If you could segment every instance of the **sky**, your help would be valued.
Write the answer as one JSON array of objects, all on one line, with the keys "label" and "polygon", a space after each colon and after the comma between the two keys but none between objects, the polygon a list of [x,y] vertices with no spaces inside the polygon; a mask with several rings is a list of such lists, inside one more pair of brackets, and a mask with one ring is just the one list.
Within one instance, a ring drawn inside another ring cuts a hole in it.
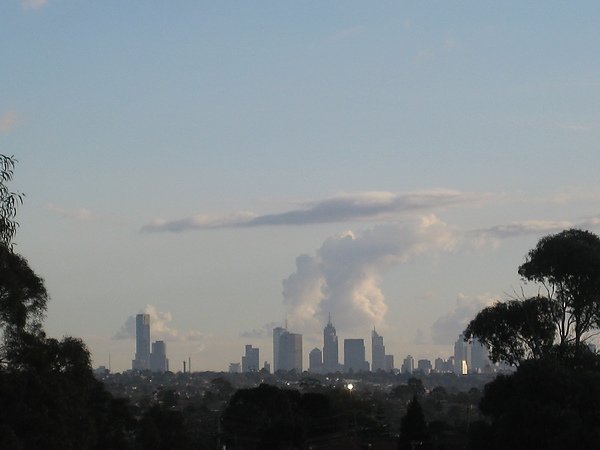
[{"label": "sky", "polygon": [[158,1],[4,0],[0,3],[0,153],[19,159],[11,188],[27,195],[18,216],[20,224],[15,247],[45,281],[50,294],[45,326],[48,335],[83,337],[91,352],[94,366],[110,365],[113,371],[127,370],[134,356],[133,317],[142,311],[152,315],[152,340],[165,339],[172,370],[190,357],[193,370],[226,370],[230,362],[240,362],[245,343],[260,347],[260,361],[272,361],[271,329],[287,321],[289,330],[303,334],[305,367],[310,349],[322,345],[322,330],[330,313],[339,338],[369,338],[374,326],[383,337],[387,353],[395,355],[397,367],[408,353],[417,359],[450,356],[454,340],[477,311],[495,301],[536,293],[538,287],[523,283],[516,271],[540,237],[574,226],[600,233],[600,59],[600,3],[592,1],[570,2],[265,1],[253,2]]}]

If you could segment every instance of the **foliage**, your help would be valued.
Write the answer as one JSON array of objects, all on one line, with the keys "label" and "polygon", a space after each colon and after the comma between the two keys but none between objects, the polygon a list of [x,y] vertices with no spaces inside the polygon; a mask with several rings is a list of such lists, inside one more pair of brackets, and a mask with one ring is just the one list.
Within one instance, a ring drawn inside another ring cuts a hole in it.
[{"label": "foliage", "polygon": [[0,244],[0,301],[0,329],[6,332],[19,332],[25,330],[31,331],[40,327],[46,307],[48,296],[42,279],[35,274],[23,257],[12,252],[8,247]]},{"label": "foliage", "polygon": [[427,444],[428,438],[427,428],[423,411],[416,396],[416,394],[408,405],[406,414],[401,420],[399,444],[399,449],[409,449],[414,448],[417,444],[421,449]]},{"label": "foliage", "polygon": [[523,360],[531,358],[539,358],[546,354],[553,345],[555,336],[554,318],[554,303],[544,297],[534,297],[522,301],[516,300],[505,302],[499,302],[480,311],[463,332],[465,339],[475,338],[489,349],[490,359],[494,362],[502,361],[512,365],[519,365]]},{"label": "foliage", "polygon": [[487,435],[487,443],[479,448],[494,449],[527,449],[536,448],[551,449],[580,448],[597,448],[600,437],[600,428],[597,423],[600,416],[600,362],[597,356],[589,354],[579,355],[579,366],[575,367],[561,357],[549,356],[539,360],[525,361],[512,376],[500,376],[485,387],[484,396],[480,405],[482,412],[492,420]]},{"label": "foliage", "polygon": [[6,184],[13,179],[14,168],[17,161],[13,156],[7,156],[0,153],[0,246],[5,246],[12,249],[11,243],[17,228],[19,224],[14,219],[16,215],[18,204],[22,203],[23,195],[17,192],[11,192]]},{"label": "foliage", "polygon": [[570,229],[540,239],[535,248],[529,252],[525,263],[520,266],[518,272],[524,279],[541,283],[546,290],[547,297],[555,303],[554,320],[561,346],[573,341],[577,348],[582,341],[585,333],[598,324],[600,315],[600,237],[590,232],[577,229]]}]

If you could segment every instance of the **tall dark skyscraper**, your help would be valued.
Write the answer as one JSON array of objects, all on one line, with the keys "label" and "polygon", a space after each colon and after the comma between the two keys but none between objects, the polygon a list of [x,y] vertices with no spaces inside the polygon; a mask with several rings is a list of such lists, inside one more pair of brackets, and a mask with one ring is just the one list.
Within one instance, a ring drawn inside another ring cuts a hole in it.
[{"label": "tall dark skyscraper", "polygon": [[147,314],[138,314],[136,317],[136,349],[135,358],[132,362],[132,370],[146,370],[150,369],[150,316]]},{"label": "tall dark skyscraper", "polygon": [[285,331],[285,332],[280,335],[279,340],[279,355],[278,359],[279,363],[279,370],[289,371],[294,369],[298,374],[302,373],[302,361],[303,357],[302,344],[302,335]]},{"label": "tall dark skyscraper", "polygon": [[385,348],[383,342],[383,337],[378,334],[374,328],[372,331],[372,365],[371,370],[374,372],[385,369]]},{"label": "tall dark skyscraper", "polygon": [[351,371],[355,373],[369,370],[369,365],[365,358],[365,347],[363,339],[344,339],[344,371],[349,372]]},{"label": "tall dark skyscraper", "polygon": [[280,339],[282,334],[287,332],[286,328],[279,327],[273,328],[273,371],[274,373],[280,370],[280,363],[279,359],[280,349]]},{"label": "tall dark skyscraper", "polygon": [[323,334],[324,338],[323,355],[323,372],[328,373],[339,371],[338,339],[335,328],[331,322],[331,315],[329,315],[328,323],[324,329]]}]

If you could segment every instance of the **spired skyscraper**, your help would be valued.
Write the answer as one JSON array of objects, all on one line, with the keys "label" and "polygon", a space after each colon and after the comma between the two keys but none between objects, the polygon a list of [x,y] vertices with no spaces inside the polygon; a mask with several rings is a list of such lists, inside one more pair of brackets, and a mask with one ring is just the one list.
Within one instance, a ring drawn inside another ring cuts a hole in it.
[{"label": "spired skyscraper", "polygon": [[323,364],[322,368],[324,373],[331,373],[339,371],[338,337],[337,337],[335,328],[331,322],[331,315],[329,315],[328,323],[324,329],[323,334],[324,338],[323,355]]},{"label": "spired skyscraper", "polygon": [[372,334],[372,364],[371,369],[374,373],[379,370],[385,370],[385,348],[383,342],[383,336],[380,336],[373,327]]},{"label": "spired skyscraper", "polygon": [[147,314],[138,314],[136,317],[136,347],[135,358],[132,362],[132,370],[146,370],[150,369],[150,316]]}]

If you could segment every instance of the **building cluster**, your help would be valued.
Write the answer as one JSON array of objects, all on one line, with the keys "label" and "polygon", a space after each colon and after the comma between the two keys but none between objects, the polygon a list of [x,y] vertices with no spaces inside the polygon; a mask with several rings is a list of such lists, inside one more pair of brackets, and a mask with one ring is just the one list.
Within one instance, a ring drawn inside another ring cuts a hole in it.
[{"label": "building cluster", "polygon": [[[343,365],[339,360],[339,348],[336,330],[330,318],[323,331],[323,348],[314,348],[309,353],[309,372],[325,374],[338,372],[353,373],[362,372],[395,371],[393,355],[386,354],[383,338],[374,328],[371,333],[371,364],[366,360],[364,339],[343,339]],[[490,362],[487,349],[476,340],[466,341],[461,334],[454,345],[454,354],[447,359],[437,358],[433,365],[429,359],[420,359],[416,362],[410,354],[403,361],[399,371],[403,373],[411,374],[415,372],[426,374],[433,372],[441,373],[450,372],[460,375],[495,372],[496,367]],[[169,370],[169,361],[166,355],[166,345],[164,341],[156,341],[151,344],[150,333],[150,315],[139,313],[136,317],[136,348],[135,357],[132,361],[132,370],[146,370],[163,373]],[[303,370],[303,358],[302,335],[288,331],[286,327],[275,327],[273,331],[273,372],[282,371],[295,371],[300,374]],[[257,372],[261,370],[259,349],[247,344],[240,363],[235,362],[229,365],[229,372],[235,373]],[[265,360],[262,369],[269,373],[272,367]]]},{"label": "building cluster", "polygon": [[[437,358],[433,363],[427,359],[420,359],[416,361],[410,354],[404,359],[399,371],[394,368],[394,355],[386,354],[383,337],[374,328],[371,333],[371,363],[366,360],[364,339],[343,339],[343,365],[339,360],[339,352],[338,337],[330,317],[323,331],[323,347],[311,349],[308,356],[309,363],[308,372],[324,374],[337,372],[352,373],[372,371],[394,371],[409,374],[417,372],[427,374],[432,372],[465,375],[471,373],[481,373],[492,372],[497,369],[489,360],[487,348],[476,340],[466,342],[461,334],[454,345],[454,354],[447,359]],[[275,327],[273,331],[273,371],[295,371],[300,374],[303,370],[303,358],[302,335],[288,331],[286,327]],[[228,370],[233,373],[259,371],[259,349],[246,344],[245,354],[242,358],[242,364],[232,362]],[[270,373],[269,364],[265,361],[263,368]]]},{"label": "building cluster", "polygon": [[138,314],[136,317],[136,346],[135,359],[132,360],[132,370],[140,371],[141,370],[149,370],[153,372],[159,372],[163,373],[169,370],[169,361],[166,355],[166,343],[160,340],[156,341],[151,344],[150,333],[150,316],[147,314]]}]

